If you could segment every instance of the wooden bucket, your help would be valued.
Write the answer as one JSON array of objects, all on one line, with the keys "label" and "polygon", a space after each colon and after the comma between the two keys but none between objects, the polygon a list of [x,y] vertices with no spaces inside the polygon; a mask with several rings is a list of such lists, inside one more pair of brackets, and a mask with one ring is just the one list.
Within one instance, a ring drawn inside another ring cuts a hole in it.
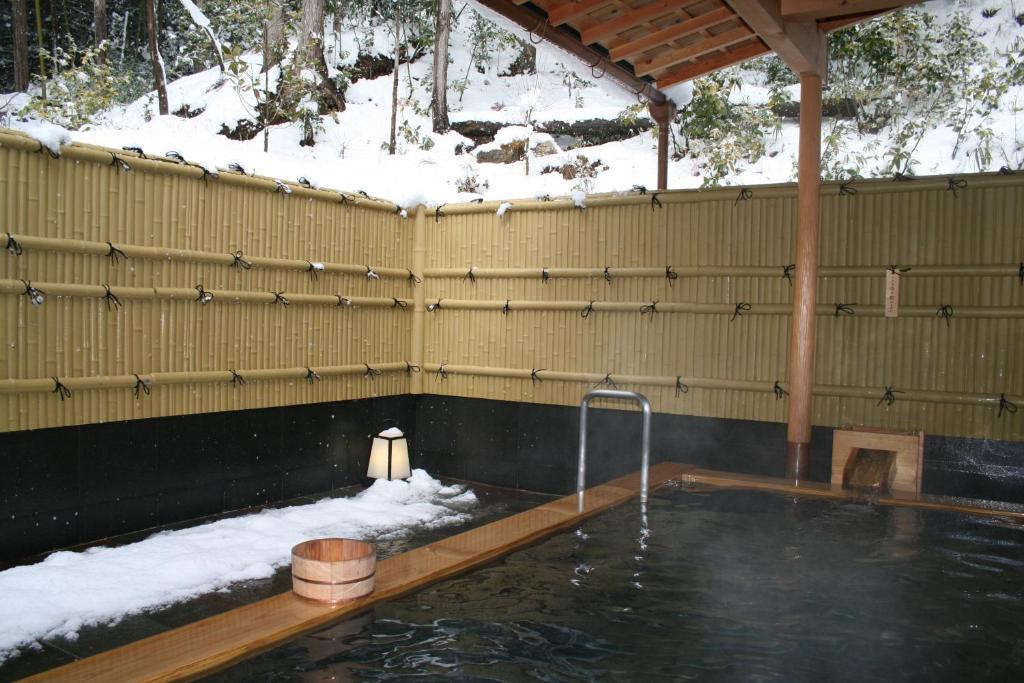
[{"label": "wooden bucket", "polygon": [[293,592],[302,597],[316,601],[333,603],[355,599],[369,594],[374,590],[376,557],[375,546],[358,540],[335,538],[308,540],[292,548],[292,564]]}]

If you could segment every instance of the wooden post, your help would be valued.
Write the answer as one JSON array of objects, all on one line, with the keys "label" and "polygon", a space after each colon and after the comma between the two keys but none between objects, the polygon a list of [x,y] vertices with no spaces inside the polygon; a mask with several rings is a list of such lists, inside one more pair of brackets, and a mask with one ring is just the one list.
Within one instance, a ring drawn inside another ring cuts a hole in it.
[{"label": "wooden post", "polygon": [[796,259],[789,369],[790,373],[786,477],[794,479],[807,479],[809,472],[811,430],[812,390],[814,376],[815,314],[820,222],[820,154],[822,79],[818,74],[806,73],[800,76],[801,91],[798,170],[798,210],[796,240]]},{"label": "wooden post", "polygon": [[649,102],[648,106],[650,115],[658,125],[658,165],[657,190],[667,190],[667,173],[669,138],[671,121],[675,113],[676,109],[673,102],[667,100],[662,102]]}]

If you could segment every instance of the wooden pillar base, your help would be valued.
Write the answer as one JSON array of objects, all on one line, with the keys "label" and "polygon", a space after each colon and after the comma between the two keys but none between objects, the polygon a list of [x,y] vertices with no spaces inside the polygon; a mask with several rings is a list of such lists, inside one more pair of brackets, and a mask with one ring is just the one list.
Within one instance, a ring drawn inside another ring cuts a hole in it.
[{"label": "wooden pillar base", "polygon": [[792,442],[787,442],[786,478],[796,481],[807,480],[809,476],[810,452],[810,443],[802,442],[798,443]]}]

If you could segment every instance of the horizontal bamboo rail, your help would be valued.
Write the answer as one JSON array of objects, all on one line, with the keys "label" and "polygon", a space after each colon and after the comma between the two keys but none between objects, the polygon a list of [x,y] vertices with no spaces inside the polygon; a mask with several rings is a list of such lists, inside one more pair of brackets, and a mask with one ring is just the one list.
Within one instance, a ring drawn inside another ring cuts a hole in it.
[{"label": "horizontal bamboo rail", "polygon": [[[434,278],[459,279],[468,278],[471,269],[474,278],[489,279],[532,279],[548,277],[554,279],[593,279],[609,276],[613,278],[671,278],[728,277],[758,277],[785,278],[784,266],[696,266],[577,268],[543,267],[523,268],[490,268],[486,267],[456,268],[427,268],[424,275]],[[1019,277],[1021,264],[957,265],[901,265],[901,277]],[[819,269],[819,277],[883,277],[891,266],[824,266]]]},{"label": "horizontal bamboo rail", "polygon": [[[110,248],[113,247],[127,257],[132,258],[213,264],[229,266],[237,265],[235,254],[157,247],[151,247],[71,239],[40,237],[8,233],[22,248],[53,252],[105,256],[118,255]],[[239,258],[244,259],[245,265],[259,268],[304,271],[318,273],[336,273],[365,276],[370,272],[385,278],[410,279],[410,269],[390,268],[363,265],[320,262],[315,260],[289,259],[253,256],[239,253]],[[314,268],[311,263],[318,263],[322,268]]]},{"label": "horizontal bamboo rail", "polygon": [[[684,388],[716,389],[773,393],[782,398],[777,389],[785,390],[787,384],[747,380],[632,375],[611,373],[586,373],[539,369],[504,368],[466,365],[424,363],[423,372],[434,373],[435,379],[442,380],[449,375],[460,375],[528,380],[536,382],[555,381],[603,384],[654,386],[670,388]],[[980,406],[998,408],[1006,402],[1013,404],[1024,403],[1024,396],[1013,396],[976,393],[917,390],[903,390],[891,387],[874,388],[866,387],[848,387],[832,385],[814,385],[814,395],[823,396],[868,399],[885,401],[885,395],[891,393],[893,400],[906,400],[923,402]]]},{"label": "horizontal bamboo rail", "polygon": [[[741,317],[749,315],[791,315],[792,307],[787,304],[761,304],[746,302],[723,304],[670,302],[569,301],[441,299],[428,299],[428,310],[435,312],[444,309],[464,310],[523,311],[573,311],[582,313],[597,312],[620,312],[653,314],[668,313],[692,313],[734,315]],[[1024,318],[1024,307],[953,307],[949,317],[997,319]],[[821,304],[816,307],[817,316],[837,316],[837,305],[849,306],[855,313],[839,312],[838,317],[884,317],[884,306],[865,306],[851,304]],[[900,306],[899,317],[942,317],[940,312],[941,306]]]},{"label": "horizontal bamboo rail", "polygon": [[[213,297],[207,302],[254,303],[272,304],[280,303],[350,307],[372,307],[405,309],[412,301],[399,298],[362,297],[347,297],[339,295],[290,294],[286,292],[279,293],[232,290],[204,290],[204,293]],[[189,300],[199,303],[200,295],[197,288],[149,288],[112,286],[108,291],[119,300]],[[32,281],[31,286],[45,295],[106,299],[108,288],[103,285],[91,285]],[[22,295],[26,293],[26,284],[19,280],[0,280],[0,293]]]},{"label": "horizontal bamboo rail", "polygon": [[90,377],[61,377],[0,380],[0,394],[23,393],[58,392],[57,382],[70,390],[132,389],[162,385],[229,383],[233,381],[242,384],[251,381],[266,381],[296,379],[306,379],[312,383],[326,377],[363,374],[372,379],[382,373],[409,372],[417,369],[405,362],[393,362],[376,365],[365,364],[315,367],[244,369],[218,371],[194,371],[168,372]]},{"label": "horizontal bamboo rail", "polygon": [[[401,209],[394,203],[359,193],[353,194],[335,190],[315,189],[291,182],[266,176],[251,175],[218,168],[216,182],[310,198],[342,203],[397,214]],[[213,175],[194,163],[182,163],[170,158],[154,156],[142,156],[132,151],[115,149],[75,142],[61,148],[61,157],[76,160],[108,165],[116,164],[118,159],[129,163],[129,170],[140,170],[157,173],[183,176],[203,180]],[[33,138],[19,131],[0,128],[0,146],[23,151],[44,153],[44,147]],[[281,185],[288,189],[282,192]]]}]

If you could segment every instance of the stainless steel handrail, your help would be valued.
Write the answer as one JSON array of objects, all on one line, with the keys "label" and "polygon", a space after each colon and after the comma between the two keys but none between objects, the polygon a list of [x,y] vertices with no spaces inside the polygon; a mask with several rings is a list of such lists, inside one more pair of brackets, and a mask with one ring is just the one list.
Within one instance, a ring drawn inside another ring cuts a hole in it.
[{"label": "stainless steel handrail", "polygon": [[649,400],[641,394],[629,391],[606,389],[598,389],[588,392],[583,398],[580,405],[580,429],[577,486],[578,511],[583,512],[586,469],[587,427],[587,413],[590,401],[599,398],[622,399],[636,401],[641,407],[643,415],[642,424],[641,461],[641,503],[645,510],[648,498],[650,447],[650,433],[652,410]]}]

